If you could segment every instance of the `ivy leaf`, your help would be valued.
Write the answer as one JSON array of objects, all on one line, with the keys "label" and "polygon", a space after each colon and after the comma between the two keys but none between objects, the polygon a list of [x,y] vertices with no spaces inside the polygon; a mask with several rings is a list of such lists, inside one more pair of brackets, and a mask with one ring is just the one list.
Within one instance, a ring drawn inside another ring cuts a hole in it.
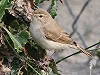
[{"label": "ivy leaf", "polygon": [[52,17],[53,17],[54,19],[57,14],[57,0],[52,0],[52,3],[50,8],[50,12],[49,12]]},{"label": "ivy leaf", "polygon": [[2,18],[5,13],[5,9],[7,5],[7,3],[10,1],[8,0],[1,0],[0,3],[0,22]]},{"label": "ivy leaf", "polygon": [[15,37],[9,32],[7,28],[4,27],[2,28],[6,31],[13,42],[14,43],[14,47],[17,51],[18,52],[22,52],[20,49],[24,48],[22,46],[16,38],[15,40]]},{"label": "ivy leaf", "polygon": [[19,44],[25,45],[28,41],[29,36],[29,32],[27,31],[23,31],[21,32],[17,35],[15,35],[15,38],[21,43]]}]

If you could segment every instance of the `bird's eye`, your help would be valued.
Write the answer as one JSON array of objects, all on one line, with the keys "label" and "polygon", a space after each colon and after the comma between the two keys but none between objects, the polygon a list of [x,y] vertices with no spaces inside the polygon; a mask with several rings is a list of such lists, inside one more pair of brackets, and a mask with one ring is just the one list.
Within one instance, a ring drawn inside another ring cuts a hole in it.
[{"label": "bird's eye", "polygon": [[44,17],[42,16],[44,15],[39,15],[40,18]]}]

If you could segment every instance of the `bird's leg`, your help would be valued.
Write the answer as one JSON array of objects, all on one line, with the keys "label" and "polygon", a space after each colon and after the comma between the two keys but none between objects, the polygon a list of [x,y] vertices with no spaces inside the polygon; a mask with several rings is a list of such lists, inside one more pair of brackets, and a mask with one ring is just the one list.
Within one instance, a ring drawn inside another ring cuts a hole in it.
[{"label": "bird's leg", "polygon": [[57,52],[55,50],[53,53],[49,58],[50,59],[52,59],[53,55]]},{"label": "bird's leg", "polygon": [[52,59],[53,55],[58,52],[58,50],[54,50],[53,54],[50,54],[52,55],[48,58],[51,59]]}]

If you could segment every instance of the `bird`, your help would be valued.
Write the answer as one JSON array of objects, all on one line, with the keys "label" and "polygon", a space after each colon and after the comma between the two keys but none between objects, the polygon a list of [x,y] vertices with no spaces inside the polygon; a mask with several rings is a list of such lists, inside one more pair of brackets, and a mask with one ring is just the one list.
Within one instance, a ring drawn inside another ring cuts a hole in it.
[{"label": "bird", "polygon": [[81,51],[88,56],[92,58],[93,58],[93,55],[78,45],[78,43],[77,43],[71,38],[69,34],[64,31],[60,26],[51,16],[45,9],[43,9],[39,8],[35,10],[32,14],[32,21],[30,22],[29,31],[31,36],[33,40],[35,40],[36,43],[42,48],[46,50],[54,50],[55,52],[61,49],[63,49],[67,47],[73,48]]}]

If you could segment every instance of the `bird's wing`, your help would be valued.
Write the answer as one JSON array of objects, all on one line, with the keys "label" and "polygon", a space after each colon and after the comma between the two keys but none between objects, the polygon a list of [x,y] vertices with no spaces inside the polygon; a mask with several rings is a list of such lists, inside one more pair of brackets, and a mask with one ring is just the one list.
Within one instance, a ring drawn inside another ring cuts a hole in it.
[{"label": "bird's wing", "polygon": [[[48,21],[46,25],[44,25],[43,30],[44,33],[46,38],[49,40],[53,40],[53,41],[65,44],[75,44],[72,42],[74,42],[70,36],[62,30],[62,28],[53,20],[52,19],[51,23],[49,19],[49,22]],[[50,22],[50,24],[49,23]]]},{"label": "bird's wing", "polygon": [[48,24],[46,25],[48,26],[44,25],[43,30],[44,33],[46,38],[49,40],[50,40],[64,44],[69,44],[73,46],[73,48],[79,49],[81,51],[85,54],[91,57],[92,58],[94,57],[88,52],[82,48],[74,41],[73,40],[67,33],[65,33],[55,21],[50,22],[53,24]]}]

